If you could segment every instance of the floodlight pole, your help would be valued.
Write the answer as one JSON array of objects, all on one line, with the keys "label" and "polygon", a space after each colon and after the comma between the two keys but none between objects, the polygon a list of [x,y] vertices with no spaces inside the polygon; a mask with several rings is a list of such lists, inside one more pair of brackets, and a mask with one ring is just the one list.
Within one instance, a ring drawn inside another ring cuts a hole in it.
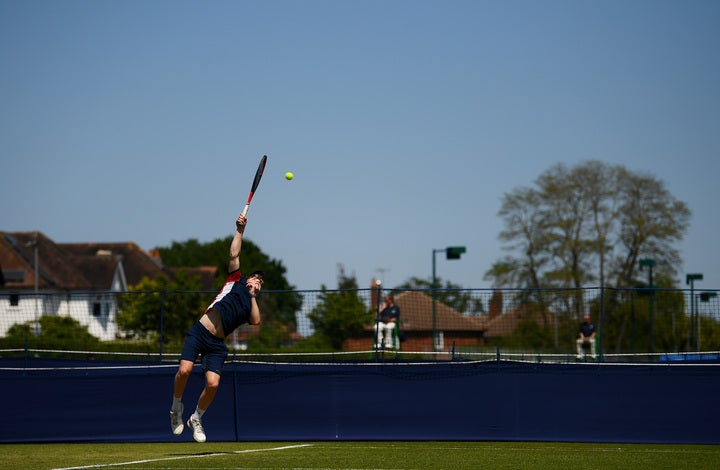
[{"label": "floodlight pole", "polygon": [[[717,296],[717,292],[702,292],[698,295],[699,297],[700,302],[709,302],[711,298],[713,298]],[[698,321],[698,345],[699,347],[700,329],[700,324]]]},{"label": "floodlight pole", "polygon": [[[703,280],[703,274],[699,273],[694,273],[692,274],[686,274],[686,284],[689,284],[691,287],[691,306],[690,317],[689,348],[689,351],[692,346],[692,339],[693,335],[697,330],[697,336],[695,340],[696,351],[699,351],[699,322],[696,317],[695,310],[694,287],[694,282]],[[697,325],[693,323],[697,321]]]},{"label": "floodlight pole", "polygon": [[436,307],[437,298],[436,287],[436,253],[439,252],[446,251],[443,249],[433,249],[432,252],[432,296],[432,334],[433,352],[437,352],[437,330]]},{"label": "floodlight pole", "polygon": [[436,306],[437,300],[437,294],[436,257],[436,253],[445,251],[447,259],[460,259],[462,253],[466,253],[466,247],[462,246],[455,246],[453,247],[448,247],[441,249],[433,249],[432,252],[432,318],[432,332],[433,352],[437,352],[438,339]]}]

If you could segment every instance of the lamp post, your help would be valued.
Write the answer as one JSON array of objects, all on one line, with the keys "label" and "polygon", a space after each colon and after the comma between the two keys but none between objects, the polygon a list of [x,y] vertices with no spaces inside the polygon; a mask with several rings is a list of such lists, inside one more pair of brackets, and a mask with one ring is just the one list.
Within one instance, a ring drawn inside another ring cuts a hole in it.
[{"label": "lamp post", "polygon": [[[717,296],[717,292],[701,292],[699,295],[699,300],[702,302],[709,302],[711,298],[713,298]],[[700,329],[699,312],[698,315],[698,351],[700,348]]]},{"label": "lamp post", "polygon": [[[690,298],[691,302],[690,321],[689,342],[689,350],[692,346],[693,335],[695,332],[695,325],[694,321],[696,321],[695,314],[694,284],[695,281],[699,281],[703,280],[703,274],[699,273],[695,273],[691,274],[686,274],[686,284],[689,284],[691,287],[691,294]],[[696,350],[699,350],[699,337],[695,337]],[[699,321],[698,324],[698,336],[699,336]]]},{"label": "lamp post", "polygon": [[639,268],[642,272],[646,266],[649,270],[648,288],[650,289],[648,292],[649,298],[648,302],[649,312],[649,352],[654,353],[654,287],[653,283],[653,268],[656,260],[648,258],[639,260]]},{"label": "lamp post", "polygon": [[436,352],[438,348],[437,321],[436,314],[436,303],[437,299],[436,288],[437,279],[436,274],[436,253],[441,252],[446,252],[446,259],[460,259],[461,255],[466,252],[466,247],[462,246],[455,246],[453,247],[447,247],[443,249],[433,249],[432,252],[432,332],[433,352]]}]

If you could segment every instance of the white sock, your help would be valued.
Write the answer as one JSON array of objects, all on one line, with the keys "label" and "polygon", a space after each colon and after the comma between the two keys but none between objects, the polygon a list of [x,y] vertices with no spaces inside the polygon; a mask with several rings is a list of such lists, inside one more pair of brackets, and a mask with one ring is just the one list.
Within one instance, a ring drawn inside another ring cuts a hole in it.
[{"label": "white sock", "polygon": [[182,404],[181,401],[182,397],[178,398],[173,396],[173,401],[171,409],[177,411],[175,410],[179,410]]},{"label": "white sock", "polygon": [[202,418],[203,414],[204,414],[205,410],[201,410],[198,406],[193,414],[193,416],[199,419]]}]

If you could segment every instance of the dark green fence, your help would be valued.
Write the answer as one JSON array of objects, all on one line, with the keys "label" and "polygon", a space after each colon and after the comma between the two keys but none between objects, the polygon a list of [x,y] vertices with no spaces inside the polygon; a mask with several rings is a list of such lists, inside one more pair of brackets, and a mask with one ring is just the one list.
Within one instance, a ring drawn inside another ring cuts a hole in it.
[{"label": "dark green fence", "polygon": [[[525,289],[391,290],[264,291],[259,299],[264,321],[259,327],[242,326],[228,337],[228,344],[236,355],[249,357],[254,354],[292,353],[312,359],[314,353],[329,353],[340,359],[343,353],[376,353],[373,324],[384,295],[392,292],[401,311],[399,327],[401,341],[382,353],[395,358],[402,354],[435,359],[512,358],[523,359],[554,358],[575,360],[579,327],[585,313],[596,326],[596,351],[586,351],[588,359],[604,361],[653,361],[712,357],[720,348],[720,298],[715,290],[586,288],[529,290]],[[178,352],[187,330],[215,296],[215,292],[134,292],[0,292],[0,345],[3,350],[20,349],[46,350],[131,351],[170,357]]]}]

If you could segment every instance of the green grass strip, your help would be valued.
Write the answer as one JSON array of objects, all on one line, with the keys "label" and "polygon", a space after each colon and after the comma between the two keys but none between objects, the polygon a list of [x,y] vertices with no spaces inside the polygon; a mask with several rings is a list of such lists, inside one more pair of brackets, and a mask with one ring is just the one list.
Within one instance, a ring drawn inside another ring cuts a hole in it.
[{"label": "green grass strip", "polygon": [[416,441],[408,442],[323,441],[319,442],[272,442],[166,443],[87,443],[65,444],[1,444],[2,468],[47,470],[60,469],[190,469],[194,468],[215,469],[399,469],[556,469],[560,468],[607,469],[720,469],[720,446],[704,445],[619,444],[527,442],[472,442]]}]

